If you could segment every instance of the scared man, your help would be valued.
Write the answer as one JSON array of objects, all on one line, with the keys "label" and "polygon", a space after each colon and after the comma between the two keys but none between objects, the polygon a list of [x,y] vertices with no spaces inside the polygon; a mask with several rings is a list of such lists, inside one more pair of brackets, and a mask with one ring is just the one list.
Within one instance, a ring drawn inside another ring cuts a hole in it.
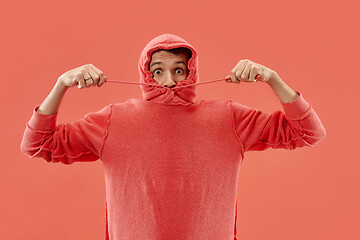
[{"label": "scared man", "polygon": [[88,88],[94,86],[101,86],[107,81],[104,73],[93,65],[89,64],[70,70],[59,77],[52,91],[41,105],[36,106],[30,119],[27,123],[21,145],[21,151],[31,158],[40,157],[49,162],[68,164],[101,160],[103,164],[106,188],[106,239],[115,240],[133,240],[137,239],[156,240],[191,240],[231,240],[236,239],[237,186],[239,170],[246,151],[261,151],[269,148],[293,150],[305,146],[313,146],[326,136],[326,132],[312,106],[307,102],[299,91],[292,90],[273,70],[249,60],[241,60],[231,71],[229,83],[249,82],[255,84],[262,82],[270,86],[281,102],[284,111],[279,111],[269,114],[243,105],[228,99],[196,100],[196,85],[185,86],[199,82],[198,57],[196,49],[182,38],[173,34],[165,33],[151,40],[142,51],[138,64],[143,99],[131,98],[125,102],[110,104],[99,111],[86,114],[85,117],[70,124],[55,124],[60,102],[66,91],[71,87]]}]

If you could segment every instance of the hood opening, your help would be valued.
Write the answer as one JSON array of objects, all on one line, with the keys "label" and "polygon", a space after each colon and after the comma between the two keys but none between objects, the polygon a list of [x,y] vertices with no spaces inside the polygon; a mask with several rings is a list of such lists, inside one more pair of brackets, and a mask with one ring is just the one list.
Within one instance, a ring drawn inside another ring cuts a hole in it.
[{"label": "hood opening", "polygon": [[[150,53],[150,57],[148,65],[146,66],[149,71],[150,67],[150,64],[152,56],[155,52],[162,50],[166,50],[169,51],[174,54],[182,54],[186,55],[187,59],[187,69],[189,70],[188,64],[190,59],[192,58],[192,52],[190,48],[180,47],[175,47],[177,48],[163,49],[164,48],[156,50],[155,50]],[[171,50],[175,50],[176,51],[171,51]]]},{"label": "hood opening", "polygon": [[184,84],[196,83],[194,82],[189,80],[189,79],[193,80],[194,75],[194,71],[195,70],[191,69],[192,63],[194,61],[193,57],[196,53],[190,48],[186,46],[172,46],[174,47],[168,46],[170,47],[154,47],[154,48],[149,50],[147,54],[147,59],[145,63],[146,68],[145,71],[149,80],[152,81],[148,83],[153,83],[157,84],[157,82],[153,79],[152,74],[149,69],[149,65],[151,60],[151,57],[153,53],[159,50],[168,50],[173,49],[180,48],[180,47],[189,49],[191,51],[191,55],[189,59],[188,58],[187,67],[189,72],[187,78],[177,83],[177,86],[180,82],[184,82]]},{"label": "hood opening", "polygon": [[[165,49],[163,48],[155,50],[152,50],[149,54],[149,60],[147,65],[146,66],[147,70],[150,71],[150,63],[152,58],[152,55],[156,52],[162,50],[170,51],[171,52],[171,53],[176,55],[181,54],[185,55],[187,60],[186,61],[187,75],[186,79],[179,81],[182,82],[186,81],[189,76],[190,72],[189,66],[189,62],[193,55],[193,53],[191,49],[187,47],[175,47],[173,48]],[[175,85],[170,87],[171,88],[178,86],[178,81]],[[151,77],[153,81],[154,80],[156,82],[153,77]],[[151,72],[150,72],[150,76],[152,76]],[[175,51],[172,51],[170,50],[174,50]]]},{"label": "hood opening", "polygon": [[185,105],[192,104],[193,100],[196,95],[196,86],[183,87],[174,89],[170,87],[162,87],[158,82],[153,79],[152,74],[149,69],[149,64],[153,53],[158,50],[168,50],[178,48],[185,48],[191,50],[191,55],[187,63],[187,67],[189,72],[187,78],[177,83],[176,86],[181,86],[199,82],[198,69],[198,58],[196,49],[186,41],[180,37],[170,33],[166,33],[156,37],[147,44],[143,50],[140,57],[138,66],[140,77],[140,82],[159,85],[160,87],[148,85],[139,85],[143,92],[143,99],[149,101],[154,101],[165,104],[178,105],[178,104]]}]

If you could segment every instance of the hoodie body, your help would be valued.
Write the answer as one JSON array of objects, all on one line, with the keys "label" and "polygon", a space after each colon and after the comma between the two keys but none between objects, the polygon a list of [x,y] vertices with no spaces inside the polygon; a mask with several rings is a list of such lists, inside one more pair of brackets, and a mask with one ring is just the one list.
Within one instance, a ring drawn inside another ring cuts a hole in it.
[{"label": "hoodie body", "polygon": [[[231,100],[219,99],[194,101],[196,94],[196,85],[176,89],[146,85],[140,85],[144,99],[130,99],[125,102],[108,105],[96,112],[87,113],[85,117],[70,124],[56,124],[57,113],[52,115],[43,115],[36,111],[39,105],[34,108],[32,116],[27,123],[20,148],[29,158],[40,157],[48,162],[68,164],[101,160],[103,164],[106,190],[106,228],[105,239],[116,240],[131,240],[135,239],[166,240],[170,239],[185,240],[196,239],[231,240],[236,239],[237,187],[239,170],[246,151],[260,151],[270,148],[279,148],[293,150],[300,147],[313,146],[325,137],[326,132],[312,106],[305,100],[300,92],[298,98],[289,103],[282,103],[284,111],[277,111],[271,114],[242,105]],[[142,51],[138,64],[140,83],[157,83],[153,78],[148,66],[153,52],[159,49],[170,49],[180,47],[189,48],[193,53],[188,62],[189,76],[176,84],[180,86],[199,82],[198,65],[198,56],[195,48],[183,39],[175,35],[166,33],[159,36],[150,41]]]}]

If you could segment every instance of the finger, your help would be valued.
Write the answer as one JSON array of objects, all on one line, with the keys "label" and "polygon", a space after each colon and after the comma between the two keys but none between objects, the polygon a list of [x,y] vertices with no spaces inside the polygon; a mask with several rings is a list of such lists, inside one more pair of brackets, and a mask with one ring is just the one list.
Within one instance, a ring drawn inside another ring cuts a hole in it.
[{"label": "finger", "polygon": [[233,82],[231,80],[231,78],[229,79],[226,79],[232,76],[231,75],[227,75],[225,78],[226,80],[225,81],[229,83]]},{"label": "finger", "polygon": [[251,63],[247,63],[245,68],[243,72],[241,73],[241,77],[240,77],[243,81],[247,81],[249,80],[249,76],[250,72]]},{"label": "finger", "polygon": [[81,72],[77,74],[74,80],[74,81],[78,83],[78,88],[85,88],[86,86],[84,78],[84,74],[85,73]]},{"label": "finger", "polygon": [[242,81],[243,81],[245,80],[241,78],[241,76],[245,70],[247,65],[250,61],[249,59],[243,59],[245,60],[241,60],[239,63],[239,66],[237,70],[235,76],[236,74],[236,79],[238,79],[239,83]]},{"label": "finger", "polygon": [[107,78],[101,70],[96,67],[92,64],[89,64],[90,67],[97,73],[100,78],[100,79],[97,83],[98,86],[101,86],[105,82]]},{"label": "finger", "polygon": [[241,82],[245,80],[241,78],[243,77],[241,77],[246,69],[247,65],[249,60],[248,59],[244,59],[246,60],[243,60],[241,64],[239,69],[238,70],[236,74],[236,76],[240,83]]},{"label": "finger", "polygon": [[83,81],[85,81],[85,83],[86,87],[90,87],[90,86],[94,85],[94,81],[91,79],[86,78],[88,79]]},{"label": "finger", "polygon": [[235,75],[235,71],[234,73],[231,73],[231,82],[235,83],[238,82],[238,81]]},{"label": "finger", "polygon": [[258,73],[259,75],[259,70],[257,66],[256,65],[252,65],[250,71],[249,81],[251,82],[255,82],[256,80],[255,78]]},{"label": "finger", "polygon": [[75,85],[79,87],[80,86],[77,80],[75,79],[77,78],[73,78],[73,80],[72,80],[74,84],[71,85],[74,86],[75,86]]},{"label": "finger", "polygon": [[92,79],[91,85],[94,86],[96,86],[98,82],[100,79],[99,74],[98,76],[97,72],[94,71],[92,67],[89,66],[87,69],[88,69],[88,73],[89,73]]},{"label": "finger", "polygon": [[240,60],[236,66],[231,70],[231,81],[235,83],[239,83],[241,82],[237,79],[236,74],[236,73],[238,70],[243,64],[243,60]]},{"label": "finger", "polygon": [[240,66],[242,67],[238,69],[235,75],[236,75],[236,79],[237,78],[239,82],[244,81],[241,77],[241,76],[245,70],[246,68],[246,66],[244,65],[242,66]]},{"label": "finger", "polygon": [[86,71],[88,70],[85,70],[85,72],[83,76],[83,77],[85,84],[86,87],[91,87],[89,86],[93,85],[94,82],[91,75]]},{"label": "finger", "polygon": [[234,80],[232,77],[232,81],[235,83],[239,83],[238,84],[240,83],[239,72],[243,71],[242,70],[242,68],[238,69],[234,74]]}]

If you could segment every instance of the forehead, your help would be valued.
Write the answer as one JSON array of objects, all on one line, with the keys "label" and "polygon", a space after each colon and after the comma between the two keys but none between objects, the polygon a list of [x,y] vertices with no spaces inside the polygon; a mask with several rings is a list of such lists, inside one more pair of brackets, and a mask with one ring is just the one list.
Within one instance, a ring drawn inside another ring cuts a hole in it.
[{"label": "forehead", "polygon": [[151,56],[151,62],[156,60],[159,61],[176,60],[182,60],[186,62],[187,58],[185,54],[175,54],[168,51],[161,50],[154,52]]}]

